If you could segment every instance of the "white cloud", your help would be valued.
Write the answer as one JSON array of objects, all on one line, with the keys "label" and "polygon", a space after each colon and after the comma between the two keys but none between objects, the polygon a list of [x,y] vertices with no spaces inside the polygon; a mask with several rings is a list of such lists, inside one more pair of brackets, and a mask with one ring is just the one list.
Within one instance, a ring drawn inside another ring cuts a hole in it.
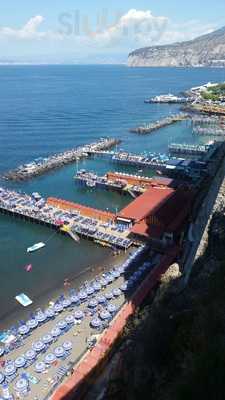
[{"label": "white cloud", "polygon": [[167,17],[161,16],[153,16],[150,10],[146,11],[142,11],[134,9],[130,9],[127,13],[120,17],[118,21],[113,25],[101,32],[94,33],[90,36],[97,42],[99,42],[103,45],[108,46],[112,46],[122,42],[123,43],[129,44],[133,42],[141,43],[143,39],[147,34],[149,42],[157,41],[159,40],[169,21]]},{"label": "white cloud", "polygon": [[[50,60],[52,54],[56,54],[63,58],[66,53],[71,60],[75,57],[79,59],[82,54],[99,54],[105,52],[109,53],[118,52],[127,54],[135,48],[172,43],[178,41],[188,40],[203,34],[209,33],[218,27],[213,24],[205,24],[196,20],[187,21],[181,24],[175,24],[165,16],[154,16],[150,10],[142,10],[130,9],[128,12],[121,16],[112,24],[101,29],[92,27],[92,29],[81,31],[78,36],[71,28],[70,34],[61,32],[60,21],[56,30],[47,30],[42,27],[45,20],[43,16],[37,15],[29,19],[22,28],[6,27],[0,27],[0,38],[4,54],[4,43],[7,43],[7,50],[8,54],[16,54],[25,53],[29,56],[35,50],[35,54],[47,54]],[[38,51],[35,42],[38,42]],[[70,22],[72,27],[72,16]]]},{"label": "white cloud", "polygon": [[39,26],[43,23],[45,17],[38,15],[31,18],[28,21],[23,27],[19,29],[8,27],[4,27],[0,28],[0,37],[12,38],[21,39],[31,39],[40,38],[44,36],[46,36],[46,32],[39,32],[38,30]]}]

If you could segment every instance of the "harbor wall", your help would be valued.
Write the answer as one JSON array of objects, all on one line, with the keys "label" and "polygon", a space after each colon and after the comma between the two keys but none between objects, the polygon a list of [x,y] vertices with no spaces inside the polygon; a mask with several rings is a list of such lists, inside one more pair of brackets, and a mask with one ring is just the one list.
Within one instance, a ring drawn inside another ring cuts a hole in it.
[{"label": "harbor wall", "polygon": [[97,345],[92,350],[88,351],[74,371],[71,377],[66,380],[55,392],[52,396],[50,400],[70,400],[75,399],[80,400],[84,399],[88,391],[92,384],[102,371],[108,361],[121,337],[128,320],[134,313],[136,309],[143,301],[148,294],[159,281],[161,276],[175,260],[179,252],[179,248],[175,247],[170,250],[167,255],[163,256],[159,265],[152,270],[135,292],[129,301],[126,302],[107,330],[103,334]]}]

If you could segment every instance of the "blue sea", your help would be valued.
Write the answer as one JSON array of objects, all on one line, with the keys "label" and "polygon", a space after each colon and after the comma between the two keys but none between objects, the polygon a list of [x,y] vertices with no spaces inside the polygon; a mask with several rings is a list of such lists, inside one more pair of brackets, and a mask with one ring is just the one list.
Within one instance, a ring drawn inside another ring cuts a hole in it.
[{"label": "blue sea", "polygon": [[[0,174],[22,163],[96,140],[104,136],[118,137],[122,140],[121,149],[137,152],[166,152],[169,142],[196,143],[210,139],[205,137],[201,139],[193,134],[189,122],[183,122],[142,137],[129,133],[129,128],[144,123],[154,121],[178,110],[177,105],[162,105],[144,104],[144,99],[158,94],[169,93],[177,94],[189,88],[208,82],[225,81],[225,69],[128,68],[125,66],[0,66]],[[63,288],[64,278],[74,279],[74,284],[79,283],[78,275],[87,268],[107,264],[111,255],[109,251],[83,239],[78,245],[69,238],[57,234],[53,237],[50,229],[0,215],[0,272],[1,276],[0,305],[0,330],[4,328],[8,317],[16,318],[20,316],[21,308],[13,298],[22,291],[32,298],[36,307],[41,303],[43,298],[50,299],[54,292]],[[16,183],[0,181],[1,185],[29,193],[37,190],[44,196],[55,196],[100,208],[116,211],[129,202],[131,198],[114,193],[80,189],[76,187],[73,181],[76,166],[72,164],[63,168],[23,183]],[[103,173],[116,168],[107,161],[94,159],[82,161],[78,167]],[[26,248],[39,241],[47,241],[47,246],[39,252],[27,255]],[[32,263],[33,269],[31,273],[24,272],[24,265]],[[119,169],[126,171],[125,166]]]}]

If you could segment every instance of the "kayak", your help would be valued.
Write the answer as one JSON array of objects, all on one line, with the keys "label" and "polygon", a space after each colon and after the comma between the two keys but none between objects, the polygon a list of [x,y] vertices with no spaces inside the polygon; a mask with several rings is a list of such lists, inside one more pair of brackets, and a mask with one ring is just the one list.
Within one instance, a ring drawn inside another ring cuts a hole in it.
[{"label": "kayak", "polygon": [[44,247],[45,247],[45,243],[41,242],[40,242],[38,243],[37,243],[32,246],[27,248],[27,253],[33,252],[38,250]]}]

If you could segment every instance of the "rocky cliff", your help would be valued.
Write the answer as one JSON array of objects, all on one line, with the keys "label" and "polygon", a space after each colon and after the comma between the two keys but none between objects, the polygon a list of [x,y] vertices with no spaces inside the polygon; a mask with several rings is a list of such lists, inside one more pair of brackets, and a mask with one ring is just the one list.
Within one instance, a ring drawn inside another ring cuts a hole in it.
[{"label": "rocky cliff", "polygon": [[199,67],[203,66],[214,67],[212,66],[221,67],[225,67],[225,27],[222,28],[211,33],[199,37],[194,40],[166,45],[141,48],[130,53],[128,57],[128,65],[132,67]]}]

